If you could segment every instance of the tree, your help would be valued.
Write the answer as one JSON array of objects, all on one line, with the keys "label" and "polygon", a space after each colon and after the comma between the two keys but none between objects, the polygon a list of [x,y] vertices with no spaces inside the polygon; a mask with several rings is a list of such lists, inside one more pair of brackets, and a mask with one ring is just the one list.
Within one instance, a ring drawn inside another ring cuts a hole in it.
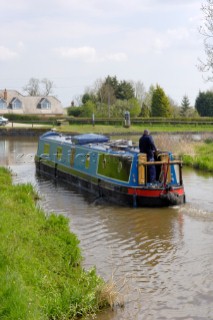
[{"label": "tree", "polygon": [[40,80],[36,78],[31,78],[28,83],[24,88],[23,86],[23,90],[29,94],[31,96],[47,96],[51,93],[52,93],[53,86],[54,86],[52,81],[51,81],[46,78]]},{"label": "tree", "polygon": [[82,112],[81,116],[86,117],[92,117],[92,113],[93,114],[95,109],[95,105],[94,102],[93,102],[89,100],[90,101],[87,101],[85,105],[82,108]]},{"label": "tree", "polygon": [[143,102],[141,109],[140,116],[145,118],[149,118],[150,116],[150,110],[148,106]]},{"label": "tree", "polygon": [[180,116],[180,108],[174,100],[169,95],[168,98],[170,104],[171,116],[174,118],[176,118]]},{"label": "tree", "polygon": [[140,109],[140,105],[137,99],[135,98],[133,98],[128,101],[129,107],[129,109],[131,117],[137,117],[139,115],[141,107]]},{"label": "tree", "polygon": [[171,116],[171,109],[168,97],[165,94],[163,89],[158,85],[157,85],[155,90],[154,90],[152,98],[151,111],[151,115],[154,117],[167,117]]},{"label": "tree", "polygon": [[212,91],[208,91],[206,92],[199,92],[199,94],[197,98],[196,99],[195,104],[195,108],[200,116],[203,117],[212,117],[213,115],[213,93]]},{"label": "tree", "polygon": [[27,92],[30,96],[39,96],[40,94],[40,87],[39,89],[40,80],[35,78],[31,78],[28,83],[24,88],[23,86],[23,90]]},{"label": "tree", "polygon": [[151,113],[151,109],[152,99],[155,88],[155,86],[154,85],[150,85],[148,92],[145,93],[145,96],[144,101],[143,101],[150,111],[150,115]]},{"label": "tree", "polygon": [[181,105],[180,115],[183,117],[187,117],[188,115],[188,113],[190,109],[190,104],[189,99],[187,95],[184,95],[182,100]]},{"label": "tree", "polygon": [[131,84],[134,89],[134,93],[135,97],[139,102],[142,107],[142,103],[143,104],[146,94],[146,92],[144,84],[140,81],[135,81],[137,82],[131,81]]},{"label": "tree", "polygon": [[122,81],[118,84],[117,89],[115,92],[116,98],[122,100],[129,100],[133,98],[134,98],[134,90],[130,82],[124,81]]},{"label": "tree", "polygon": [[82,103],[84,104],[88,102],[88,101],[92,101],[95,102],[96,98],[92,93],[90,93],[86,92],[86,94],[85,92],[82,98]]},{"label": "tree", "polygon": [[[128,100],[134,98],[134,89],[131,83],[124,80],[119,82],[116,76],[113,77],[109,76],[108,75],[100,88],[98,92],[99,97],[103,97],[107,96],[107,98],[108,100],[109,93],[110,91],[110,95],[112,98],[112,92],[115,99],[124,100]],[[106,98],[105,101],[106,103]],[[107,91],[107,95],[106,94]]]},{"label": "tree", "polygon": [[[147,106],[144,102],[146,96],[146,92],[144,84],[140,81],[134,82],[133,81],[131,82],[133,89],[134,87],[134,93],[135,97],[140,105],[141,111],[139,115],[140,116],[144,117],[148,117],[147,113],[146,112]],[[149,112],[148,113],[149,115]]]},{"label": "tree", "polygon": [[84,96],[80,95],[76,95],[73,97],[74,105],[76,106],[80,106],[82,103],[82,97]]},{"label": "tree", "polygon": [[115,93],[114,89],[110,83],[103,83],[103,84],[99,90],[98,94],[99,100],[101,103],[112,104],[116,101]]},{"label": "tree", "polygon": [[118,81],[116,76],[112,77],[111,76],[107,76],[103,84],[103,85],[107,85],[113,88],[115,95],[116,95],[118,88]]},{"label": "tree", "polygon": [[80,117],[82,114],[84,110],[83,111],[83,107],[80,107],[72,106],[67,108],[67,113],[69,116]]},{"label": "tree", "polygon": [[[205,72],[213,72],[213,43],[212,45],[213,37],[213,0],[206,0],[206,4],[202,5],[201,9],[203,13],[204,17],[204,23],[200,28],[200,32],[204,38],[204,48],[206,56],[206,61],[204,62],[200,60],[200,64],[199,67],[200,71]],[[213,76],[211,75],[212,76],[207,76],[207,81],[213,81]]]},{"label": "tree", "polygon": [[43,79],[42,79],[40,83],[43,85],[43,91],[42,89],[41,93],[43,96],[47,96],[51,94],[53,89],[54,84],[53,83],[53,82],[46,78],[45,78]]}]

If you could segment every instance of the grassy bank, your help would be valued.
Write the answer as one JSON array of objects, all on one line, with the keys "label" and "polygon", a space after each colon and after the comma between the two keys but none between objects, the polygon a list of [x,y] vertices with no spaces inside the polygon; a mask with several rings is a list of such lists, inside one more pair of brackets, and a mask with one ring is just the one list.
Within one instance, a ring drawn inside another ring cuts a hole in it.
[{"label": "grassy bank", "polygon": [[96,313],[105,303],[105,301],[100,302],[100,293],[103,286],[103,280],[97,276],[95,270],[85,271],[81,266],[82,258],[77,237],[69,231],[69,227],[68,220],[62,216],[58,216],[54,215],[46,216],[44,212],[35,205],[36,195],[31,184],[15,185],[12,184],[10,172],[3,168],[0,168],[0,302],[0,319],[17,320],[73,319],[91,313]]},{"label": "grassy bank", "polygon": [[12,128],[11,124],[4,127],[0,127],[0,135],[15,135],[16,132],[23,135],[27,134],[28,130],[32,134],[34,131],[34,135],[38,134],[42,129],[47,131],[53,129],[53,127],[58,131],[68,133],[87,133],[112,134],[141,134],[145,128],[149,129],[152,133],[155,132],[169,133],[172,132],[213,132],[213,126],[207,123],[205,124],[170,124],[168,123],[156,124],[149,122],[151,123],[132,124],[129,128],[125,128],[122,124],[118,125],[106,124],[95,124],[95,127],[91,124],[69,124],[57,126],[50,125],[48,126],[34,123],[33,125],[24,123],[14,123]]},{"label": "grassy bank", "polygon": [[194,154],[192,155],[183,155],[183,159],[184,165],[186,165],[205,171],[213,172],[213,141],[207,140],[203,143],[198,143],[198,144],[194,146]]},{"label": "grassy bank", "polygon": [[213,132],[213,127],[209,124],[204,125],[186,124],[150,124],[132,125],[128,128],[126,128],[121,125],[98,125],[92,126],[92,124],[74,124],[70,125],[66,125],[58,126],[56,130],[64,132],[88,133],[93,132],[93,133],[112,134],[121,134],[141,133],[146,127],[152,132]]}]

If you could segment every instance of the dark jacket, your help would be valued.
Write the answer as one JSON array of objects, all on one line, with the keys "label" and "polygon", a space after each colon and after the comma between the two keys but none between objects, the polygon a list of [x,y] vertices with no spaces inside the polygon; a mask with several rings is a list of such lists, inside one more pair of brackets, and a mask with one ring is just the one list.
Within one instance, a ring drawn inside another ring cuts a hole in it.
[{"label": "dark jacket", "polygon": [[143,134],[139,140],[139,149],[141,153],[146,153],[147,155],[147,160],[154,158],[154,152],[157,150],[153,140],[152,136],[145,134]]}]

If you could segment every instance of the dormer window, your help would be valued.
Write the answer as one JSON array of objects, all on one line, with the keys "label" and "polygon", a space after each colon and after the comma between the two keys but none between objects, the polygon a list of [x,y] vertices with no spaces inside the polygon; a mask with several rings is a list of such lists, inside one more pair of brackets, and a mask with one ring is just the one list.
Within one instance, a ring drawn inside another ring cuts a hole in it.
[{"label": "dormer window", "polygon": [[38,106],[37,107],[41,109],[51,109],[51,105],[50,101],[46,98],[42,98],[38,104]]},{"label": "dormer window", "polygon": [[0,109],[7,109],[7,104],[5,100],[1,98],[0,99]]},{"label": "dormer window", "polygon": [[22,102],[17,98],[13,98],[10,103],[9,106],[11,109],[21,109],[22,107]]}]

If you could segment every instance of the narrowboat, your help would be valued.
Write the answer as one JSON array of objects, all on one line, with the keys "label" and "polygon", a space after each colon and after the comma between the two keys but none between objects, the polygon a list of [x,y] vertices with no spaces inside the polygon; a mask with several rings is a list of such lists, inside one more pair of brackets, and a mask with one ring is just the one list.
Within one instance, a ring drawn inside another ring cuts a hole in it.
[{"label": "narrowboat", "polygon": [[[35,156],[36,172],[50,176],[59,181],[63,181],[79,187],[92,193],[97,197],[103,197],[106,201],[115,203],[121,205],[136,207],[158,207],[178,205],[185,203],[185,195],[182,177],[182,164],[181,160],[175,158],[171,152],[160,151],[156,154],[154,162],[148,162],[145,154],[139,152],[138,146],[127,140],[110,140],[106,135],[92,134],[66,135],[53,131],[49,131],[40,136],[39,140],[37,153]],[[153,184],[149,182],[149,165],[155,165],[157,174],[156,180]]]}]

